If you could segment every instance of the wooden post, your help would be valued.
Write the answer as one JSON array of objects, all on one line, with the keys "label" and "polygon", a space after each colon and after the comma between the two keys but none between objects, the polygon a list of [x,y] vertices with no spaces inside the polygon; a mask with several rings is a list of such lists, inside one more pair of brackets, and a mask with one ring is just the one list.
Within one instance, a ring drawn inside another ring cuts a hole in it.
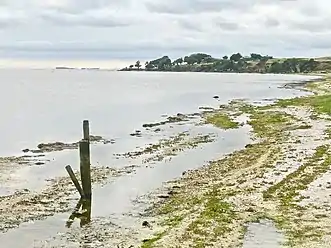
[{"label": "wooden post", "polygon": [[91,178],[90,163],[91,165],[90,156],[90,142],[89,125],[89,121],[84,119],[83,124],[83,140],[79,142],[80,158],[80,167],[82,186],[84,194],[84,199],[82,204],[82,208],[84,212],[81,217],[81,226],[82,226],[90,222],[91,218],[91,201],[92,195],[91,182]]},{"label": "wooden post", "polygon": [[83,140],[79,142],[80,156],[80,167],[82,186],[84,194],[84,199],[90,201],[91,201],[91,182],[90,163],[90,145],[88,140]]},{"label": "wooden post", "polygon": [[70,165],[67,165],[65,168],[67,171],[70,177],[79,193],[81,197],[81,198],[85,198],[83,190],[78,181]]},{"label": "wooden post", "polygon": [[89,128],[89,122],[88,120],[84,120],[83,123],[83,138],[84,140],[88,140],[90,139]]}]

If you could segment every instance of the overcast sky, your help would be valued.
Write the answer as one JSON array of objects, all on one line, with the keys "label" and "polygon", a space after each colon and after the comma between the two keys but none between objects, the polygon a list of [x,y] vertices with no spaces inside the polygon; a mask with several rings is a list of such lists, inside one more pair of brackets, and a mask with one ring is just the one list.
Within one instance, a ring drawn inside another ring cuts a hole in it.
[{"label": "overcast sky", "polygon": [[0,57],[8,59],[67,59],[84,60],[89,59],[102,60],[141,59],[142,61],[162,55],[168,55],[173,58],[195,52],[206,52],[218,57],[236,52],[247,54],[254,52],[277,56],[324,56],[331,55],[331,0],[168,0],[0,0]]}]

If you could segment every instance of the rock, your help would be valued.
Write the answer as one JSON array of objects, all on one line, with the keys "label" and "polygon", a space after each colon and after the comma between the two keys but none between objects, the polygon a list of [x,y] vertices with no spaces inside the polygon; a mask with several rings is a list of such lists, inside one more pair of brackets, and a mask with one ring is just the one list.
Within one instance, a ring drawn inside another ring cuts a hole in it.
[{"label": "rock", "polygon": [[35,165],[44,165],[46,163],[42,162],[36,162]]},{"label": "rock", "polygon": [[136,130],[135,132],[130,134],[132,136],[134,136],[141,137],[142,135],[140,130]]},{"label": "rock", "polygon": [[254,146],[252,144],[249,144],[245,145],[245,148],[252,148]]},{"label": "rock", "polygon": [[145,227],[151,227],[150,223],[147,221],[143,221],[142,226]]},{"label": "rock", "polygon": [[212,98],[217,99],[219,99],[219,97],[220,96],[216,95]]},{"label": "rock", "polygon": [[158,128],[153,131],[155,132],[160,132],[161,130],[162,129]]},{"label": "rock", "polygon": [[182,176],[184,176],[187,172],[185,170],[183,173],[182,171]]},{"label": "rock", "polygon": [[246,211],[252,213],[256,211],[251,207],[249,207]]},{"label": "rock", "polygon": [[30,151],[29,149],[24,149],[22,150],[25,154],[26,153]]},{"label": "rock", "polygon": [[171,196],[167,195],[159,195],[158,198],[163,199],[167,199]]}]

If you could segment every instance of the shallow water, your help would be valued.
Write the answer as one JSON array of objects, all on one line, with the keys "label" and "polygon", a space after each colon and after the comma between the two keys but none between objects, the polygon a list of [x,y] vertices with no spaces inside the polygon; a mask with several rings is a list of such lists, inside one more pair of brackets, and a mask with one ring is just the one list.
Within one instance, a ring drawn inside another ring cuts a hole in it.
[{"label": "shallow water", "polygon": [[250,223],[246,234],[244,240],[243,248],[278,248],[282,247],[282,244],[285,240],[283,234],[278,231],[274,224],[270,221],[264,220],[259,221],[261,222],[254,223]]},{"label": "shallow water", "polygon": [[[181,153],[170,161],[163,161],[148,167],[140,166],[135,173],[114,179],[103,187],[95,187],[93,194],[93,217],[109,217],[120,225],[130,225],[130,218],[125,216],[135,211],[134,200],[160,187],[162,183],[180,176],[184,171],[201,167],[208,161],[219,158],[223,155],[244,147],[249,141],[249,128],[245,126],[237,130],[224,131],[208,126],[180,125],[163,126],[161,133],[144,133],[141,138],[129,136],[134,130],[142,130],[141,124],[160,121],[163,114],[191,113],[198,112],[199,106],[212,106],[216,107],[233,99],[244,98],[252,102],[260,102],[264,99],[284,98],[302,95],[300,91],[280,88],[284,83],[307,79],[307,77],[297,76],[238,74],[165,73],[134,73],[116,72],[27,70],[19,73],[9,70],[0,70],[1,85],[7,92],[1,91],[0,102],[3,106],[8,106],[2,115],[0,125],[4,142],[0,144],[0,153],[4,155],[14,155],[24,148],[34,148],[38,143],[57,141],[73,142],[81,139],[81,120],[90,119],[92,134],[116,139],[116,144],[92,146],[92,164],[97,165],[107,165],[118,168],[134,164],[139,164],[139,160],[123,159],[116,159],[115,154],[134,150],[138,147],[153,143],[162,138],[184,131],[207,134],[211,132],[218,134],[217,141]],[[47,179],[67,175],[63,167],[69,163],[74,169],[78,169],[78,150],[46,154],[50,162],[42,166],[23,167],[15,173],[17,181],[14,185],[0,186],[0,191],[5,188],[7,193],[18,188],[25,188],[38,191],[44,187]],[[62,215],[57,215],[46,220],[23,225],[19,228],[0,235],[0,243],[5,243],[13,247],[33,247],[33,243],[54,236],[63,230],[65,222]],[[213,95],[218,95],[220,100],[213,99]],[[46,231],[48,224],[53,227]],[[20,236],[20,240],[14,240],[16,236]]]},{"label": "shallow water", "polygon": [[[247,74],[162,73],[111,72],[103,71],[22,70],[0,70],[0,104],[2,108],[0,127],[2,138],[0,146],[0,155],[8,155],[15,154],[25,148],[35,147],[38,143],[56,141],[77,141],[81,136],[81,121],[88,118],[91,123],[91,133],[98,135],[102,134],[107,138],[123,138],[136,129],[140,128],[143,123],[159,120],[162,114],[172,115],[179,112],[186,113],[197,111],[199,106],[208,105],[216,106],[235,98],[247,98],[254,101],[266,98],[288,97],[300,94],[299,92],[276,88],[284,83],[307,78],[302,76],[263,75]],[[220,96],[220,102],[213,99],[214,94]]]}]

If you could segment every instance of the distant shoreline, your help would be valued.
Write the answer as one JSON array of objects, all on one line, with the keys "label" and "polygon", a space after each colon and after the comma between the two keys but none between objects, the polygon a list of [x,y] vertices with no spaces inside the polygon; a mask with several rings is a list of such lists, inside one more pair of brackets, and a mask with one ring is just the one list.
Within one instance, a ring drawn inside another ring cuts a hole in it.
[{"label": "distant shoreline", "polygon": [[146,71],[169,72],[202,72],[225,73],[245,73],[278,74],[295,74],[300,73],[304,74],[311,73],[325,74],[331,71],[331,57],[317,58],[275,58],[271,56],[253,53],[248,56],[243,56],[239,53],[232,54],[231,56],[224,56],[221,58],[215,58],[208,54],[200,53],[195,53],[172,61],[167,55],[150,61],[146,61],[143,67],[139,60],[135,63],[118,70],[119,71]]}]

